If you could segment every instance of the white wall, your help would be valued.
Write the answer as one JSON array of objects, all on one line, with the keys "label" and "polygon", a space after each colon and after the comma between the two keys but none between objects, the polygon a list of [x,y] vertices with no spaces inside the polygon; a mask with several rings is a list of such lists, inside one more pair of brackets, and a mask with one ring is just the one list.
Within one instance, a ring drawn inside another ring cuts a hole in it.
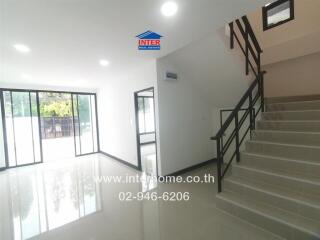
[{"label": "white wall", "polygon": [[[169,174],[204,161],[214,158],[214,147],[210,138],[212,134],[211,108],[208,102],[192,86],[189,82],[188,76],[183,75],[178,69],[175,69],[164,59],[158,61],[157,67],[158,75],[159,127],[160,133],[161,175]],[[170,68],[179,73],[179,78],[178,82],[167,82],[163,80],[165,71]]]},{"label": "white wall", "polygon": [[155,62],[154,60],[148,61],[139,68],[127,73],[123,77],[115,79],[106,79],[106,83],[98,90],[98,105],[100,144],[100,149],[105,152],[121,159],[138,167],[136,133],[134,99],[134,92],[147,88],[155,86],[156,80],[156,67]]},{"label": "white wall", "polygon": [[[239,57],[238,52],[228,50],[228,38],[222,35],[220,29],[206,37],[162,58],[157,60],[158,112],[160,139],[160,150],[158,149],[161,155],[161,174],[166,175],[203,162],[211,159],[215,157],[215,149],[216,143],[209,138],[217,133],[216,132],[220,126],[218,109],[225,107],[234,107],[248,87],[248,82],[245,76],[244,62]],[[166,71],[172,71],[178,74],[178,80],[175,82],[164,81]]]}]

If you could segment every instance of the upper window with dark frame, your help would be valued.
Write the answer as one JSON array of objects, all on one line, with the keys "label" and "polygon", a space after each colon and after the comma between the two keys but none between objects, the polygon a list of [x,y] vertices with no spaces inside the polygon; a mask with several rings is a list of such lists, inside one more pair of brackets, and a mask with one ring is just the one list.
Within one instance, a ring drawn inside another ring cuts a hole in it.
[{"label": "upper window with dark frame", "polygon": [[278,26],[294,19],[294,0],[279,0],[277,1],[267,5],[262,8],[263,24],[263,30],[265,31],[274,27]]}]

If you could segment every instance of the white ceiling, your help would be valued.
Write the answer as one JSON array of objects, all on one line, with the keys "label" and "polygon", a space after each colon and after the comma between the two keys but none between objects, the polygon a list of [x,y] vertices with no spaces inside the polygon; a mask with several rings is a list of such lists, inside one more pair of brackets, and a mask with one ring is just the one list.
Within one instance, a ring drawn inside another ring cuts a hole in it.
[{"label": "white ceiling", "polygon": [[[95,88],[112,78],[121,75],[145,61],[151,61],[156,58],[161,57],[207,35],[234,18],[242,15],[268,1],[262,0],[174,0],[178,3],[179,9],[177,15],[171,18],[167,18],[161,15],[160,10],[163,0],[0,0],[0,26],[1,68],[0,83],[35,84],[54,86],[85,87]],[[162,35],[161,51],[138,51],[135,36],[147,30],[152,30]],[[32,51],[28,54],[17,53],[11,45],[21,43],[28,45]],[[102,58],[108,59],[111,63],[109,67],[101,67],[98,60]],[[21,78],[22,73],[32,75],[32,79],[26,80]]]}]

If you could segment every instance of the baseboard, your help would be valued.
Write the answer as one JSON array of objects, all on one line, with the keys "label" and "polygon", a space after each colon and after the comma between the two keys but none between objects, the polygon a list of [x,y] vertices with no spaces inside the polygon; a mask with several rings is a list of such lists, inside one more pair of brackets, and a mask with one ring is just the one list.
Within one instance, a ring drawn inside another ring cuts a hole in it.
[{"label": "baseboard", "polygon": [[165,176],[178,176],[186,173],[197,169],[202,167],[213,163],[218,159],[214,158],[210,160],[207,160],[207,161],[191,166],[186,168],[175,172],[167,175]]},{"label": "baseboard", "polygon": [[141,171],[140,170],[137,166],[136,166],[123,160],[124,159],[121,159],[112,155],[100,150],[100,153],[117,161],[129,167],[134,169],[135,170]]}]

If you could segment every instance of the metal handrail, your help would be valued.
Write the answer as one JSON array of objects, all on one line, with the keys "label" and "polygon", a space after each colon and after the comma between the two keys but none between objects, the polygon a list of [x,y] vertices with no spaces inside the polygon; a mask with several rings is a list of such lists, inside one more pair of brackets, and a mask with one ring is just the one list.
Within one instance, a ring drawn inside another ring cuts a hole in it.
[{"label": "metal handrail", "polygon": [[[241,35],[245,41],[245,46],[242,45],[240,40],[235,31],[233,22],[229,24],[230,28],[230,46],[232,50],[234,47],[234,40],[235,38],[246,58],[246,74],[249,74],[249,66],[255,75],[255,79],[251,84],[236,106],[232,111],[215,136],[210,139],[216,141],[217,155],[217,168],[218,188],[218,192],[222,192],[222,181],[233,161],[235,157],[238,163],[240,160],[240,148],[250,130],[250,133],[255,127],[255,122],[257,117],[260,112],[264,112],[264,77],[265,71],[261,71],[261,60],[260,56],[262,50],[256,38],[249,22],[248,18],[245,16],[240,19],[243,21],[244,29],[239,19],[235,20],[236,24],[240,31]],[[234,140],[235,142],[235,149],[230,158],[224,165],[225,156]],[[234,129],[228,138],[224,144],[223,138],[227,130],[234,121]],[[245,130],[243,136],[240,137],[240,131],[248,116],[250,121],[249,127]],[[249,58],[250,54],[256,62],[256,67],[254,67]],[[257,111],[255,110],[255,106],[260,98],[261,101]],[[240,120],[239,118],[239,111],[245,111]],[[249,106],[245,106],[247,102],[249,102]]]},{"label": "metal handrail", "polygon": [[[263,52],[259,44],[255,35],[248,19],[247,16],[244,16],[240,19],[236,19],[234,25],[234,22],[229,23],[230,33],[230,48],[233,49],[234,47],[234,40],[235,38],[239,45],[241,50],[245,56],[246,58],[246,75],[250,74],[249,73],[249,66],[255,75],[257,77],[261,70],[261,53]],[[239,30],[241,34],[241,35],[245,42],[245,46],[242,45],[238,35],[237,34],[235,30],[235,25]],[[254,67],[251,61],[250,61],[250,57],[251,55],[255,63]],[[253,45],[251,43],[252,41]]]}]

